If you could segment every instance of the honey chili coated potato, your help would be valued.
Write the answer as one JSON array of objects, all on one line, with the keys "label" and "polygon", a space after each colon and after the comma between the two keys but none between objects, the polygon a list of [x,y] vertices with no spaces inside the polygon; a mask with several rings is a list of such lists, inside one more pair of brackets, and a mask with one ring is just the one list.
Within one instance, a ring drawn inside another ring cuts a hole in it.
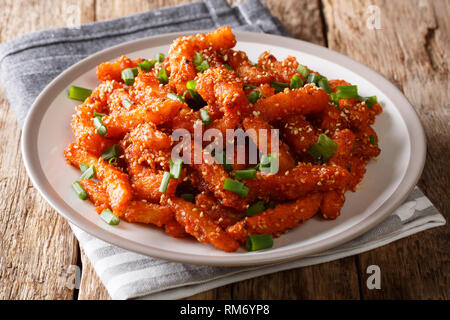
[{"label": "honey chili coated potato", "polygon": [[[84,89],[69,97],[82,101],[76,108],[71,123],[74,140],[64,151],[66,162],[82,172],[72,186],[79,198],[91,201],[99,215],[107,208],[125,222],[150,224],[177,238],[190,237],[223,251],[235,252],[241,244],[263,238],[271,240],[246,247],[250,250],[266,249],[272,240],[320,212],[323,219],[337,219],[345,202],[345,192],[356,190],[365,173],[367,163],[380,153],[379,138],[372,126],[382,109],[375,97],[364,98],[357,91],[357,87],[342,79],[330,79],[301,64],[292,55],[278,60],[275,52],[262,52],[255,63],[242,51],[235,49],[236,39],[230,27],[223,26],[209,33],[180,37],[173,42],[168,53],[161,53],[154,57],[141,57],[134,60],[124,56],[115,61],[101,63],[97,68],[98,86],[91,91]],[[235,146],[234,150],[223,158],[224,150],[209,149],[208,145],[213,142],[218,145]],[[192,139],[194,133],[204,133],[213,128],[202,141]],[[237,133],[247,131],[248,136],[243,144]],[[272,167],[267,161],[277,161],[277,173]],[[228,159],[233,154],[239,162]],[[227,137],[227,132],[234,134],[233,138]],[[101,218],[110,223],[104,213]],[[180,143],[187,147],[180,150]]]},{"label": "honey chili coated potato", "polygon": [[322,198],[322,193],[312,193],[304,198],[300,198],[292,202],[288,202],[277,206],[273,209],[269,209],[265,211],[246,218],[227,228],[226,230],[229,235],[240,242],[244,242],[248,235],[263,234],[271,234],[276,235],[289,229],[296,227],[300,223],[309,219],[318,211]]}]

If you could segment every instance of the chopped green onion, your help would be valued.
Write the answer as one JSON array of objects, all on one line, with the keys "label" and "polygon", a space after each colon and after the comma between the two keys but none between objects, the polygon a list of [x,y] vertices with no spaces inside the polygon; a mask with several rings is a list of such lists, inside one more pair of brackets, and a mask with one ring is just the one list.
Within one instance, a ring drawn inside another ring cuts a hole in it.
[{"label": "chopped green onion", "polygon": [[172,178],[172,176],[170,172],[164,172],[163,178],[161,182],[160,189],[159,187],[159,192],[164,193],[166,193],[170,179]]},{"label": "chopped green onion", "polygon": [[103,113],[99,113],[95,112],[93,113],[94,117],[99,117],[101,118],[107,115]]},{"label": "chopped green onion", "polygon": [[201,109],[200,112],[200,116],[202,121],[205,126],[208,126],[212,121],[212,120],[209,115],[208,110],[204,109]]},{"label": "chopped green onion", "polygon": [[278,154],[276,153],[270,153],[272,154],[268,154],[262,155],[261,160],[259,166],[259,170],[264,172],[277,173],[278,171]]},{"label": "chopped green onion", "polygon": [[126,99],[122,100],[122,106],[127,109],[128,109],[134,104],[130,101],[131,100]]},{"label": "chopped green onion", "polygon": [[369,96],[371,97],[367,97],[363,99],[368,108],[370,108],[374,105],[378,103],[377,97],[375,96]]},{"label": "chopped green onion", "polygon": [[82,173],[86,171],[89,167],[89,165],[84,164],[80,162],[79,165],[79,167]]},{"label": "chopped green onion", "polygon": [[318,82],[319,87],[323,89],[323,90],[329,94],[331,93],[331,89],[329,85],[328,79],[326,78],[321,78]]},{"label": "chopped green onion", "polygon": [[247,251],[255,251],[270,248],[274,247],[273,246],[273,239],[271,234],[263,234],[259,235],[249,235],[247,238],[246,243],[246,247]]},{"label": "chopped green onion", "polygon": [[330,98],[331,102],[333,102],[337,107],[339,111],[339,99],[337,97],[336,93],[332,92],[329,94]]},{"label": "chopped green onion", "polygon": [[110,158],[108,162],[108,163],[112,165],[116,165],[118,161],[117,158],[118,157],[112,157],[114,158]]},{"label": "chopped green onion", "polygon": [[289,84],[288,83],[276,82],[274,81],[270,83],[270,87],[274,88],[275,90],[275,92],[280,92],[284,91],[285,88],[289,88]]},{"label": "chopped green onion", "polygon": [[256,176],[256,169],[252,168],[250,169],[240,170],[236,170],[235,173],[235,178],[239,180],[246,179],[254,179]]},{"label": "chopped green onion", "polygon": [[185,103],[185,99],[181,96],[178,95],[174,93],[168,93],[167,96],[167,98],[174,100],[177,100],[183,103]]},{"label": "chopped green onion", "polygon": [[153,60],[149,61],[150,60],[145,60],[137,65],[143,70],[149,70],[156,64],[157,60]]},{"label": "chopped green onion", "polygon": [[189,90],[195,90],[197,83],[197,81],[195,80],[189,80],[186,84],[186,88]]},{"label": "chopped green onion", "polygon": [[120,154],[120,150],[118,145],[116,144],[115,144],[107,148],[105,148],[102,152],[102,158],[106,161],[108,161],[113,158],[117,158]]},{"label": "chopped green onion", "polygon": [[195,51],[194,60],[194,66],[195,66],[197,71],[202,72],[207,71],[205,70],[209,69],[209,65],[207,61],[203,59],[203,57],[199,52]]},{"label": "chopped green onion", "polygon": [[293,75],[291,79],[290,86],[289,86],[291,90],[296,89],[298,89],[302,87],[303,86],[303,82],[299,75]]},{"label": "chopped green onion", "polygon": [[372,135],[369,136],[370,144],[374,145],[378,145],[378,144],[374,135],[370,134]]},{"label": "chopped green onion", "polygon": [[101,212],[100,217],[104,222],[105,222],[110,225],[118,225],[120,222],[120,218],[114,215],[113,212],[109,209],[105,209]]},{"label": "chopped green onion", "polygon": [[69,93],[68,94],[69,98],[80,101],[84,101],[83,102],[92,94],[92,90],[72,85],[69,89]]},{"label": "chopped green onion", "polygon": [[248,193],[249,189],[242,183],[238,181],[228,178],[226,178],[223,187],[223,189],[226,190],[233,192],[237,194],[241,197],[245,197]]},{"label": "chopped green onion", "polygon": [[164,61],[165,57],[166,56],[162,53],[158,53],[156,56],[156,60],[161,63],[162,62]]},{"label": "chopped green onion", "polygon": [[244,84],[243,86],[244,90],[246,88],[256,89],[258,87],[250,84]]},{"label": "chopped green onion", "polygon": [[337,89],[336,95],[338,99],[359,99],[360,97],[358,94],[358,89],[356,85],[350,85],[346,86],[338,86]]},{"label": "chopped green onion", "polygon": [[209,69],[209,65],[207,61],[205,59],[201,64],[196,66],[197,71],[202,72],[207,71],[205,70]]},{"label": "chopped green onion", "polygon": [[179,158],[174,160],[170,159],[170,173],[174,179],[179,179],[181,175],[181,171],[183,162],[181,158],[180,160]]},{"label": "chopped green onion", "polygon": [[318,84],[318,82],[323,78],[319,75],[315,73],[310,73],[307,79],[306,83],[313,83]]},{"label": "chopped green onion", "polygon": [[310,73],[309,69],[306,66],[299,64],[297,68],[297,71],[301,74],[304,79],[307,79]]},{"label": "chopped green onion", "polygon": [[251,91],[248,96],[248,100],[253,104],[256,103],[256,102],[259,98],[260,100],[261,94],[260,92],[255,90],[256,91]]},{"label": "chopped green onion", "polygon": [[337,143],[324,134],[320,134],[317,142],[308,149],[308,153],[315,158],[320,158],[325,162],[326,162],[336,153],[337,149]]},{"label": "chopped green onion", "polygon": [[103,137],[104,136],[107,134],[107,129],[102,120],[101,117],[94,117],[93,121],[94,123],[94,125],[99,135]]},{"label": "chopped green onion", "polygon": [[82,200],[86,200],[88,197],[88,195],[84,189],[81,185],[79,181],[74,181],[72,185],[72,189],[77,193],[78,197]]},{"label": "chopped green onion", "polygon": [[225,68],[231,71],[232,70],[233,70],[231,66],[227,64],[224,64]]},{"label": "chopped green onion", "polygon": [[186,201],[189,202],[195,203],[195,196],[193,194],[187,193],[185,194],[181,194],[180,197]]},{"label": "chopped green onion", "polygon": [[167,84],[169,80],[167,73],[164,67],[162,67],[158,72],[157,77],[160,83]]},{"label": "chopped green onion", "polygon": [[194,65],[200,65],[203,61],[203,57],[199,52],[195,51],[194,56],[194,61],[193,59]]},{"label": "chopped green onion", "polygon": [[262,200],[255,203],[245,210],[246,213],[248,217],[250,217],[260,212],[262,212],[266,210],[266,206],[264,202]]},{"label": "chopped green onion", "polygon": [[134,83],[135,77],[138,73],[138,69],[136,68],[126,68],[128,69],[124,69],[121,74],[121,77],[125,84],[129,85],[133,85]]},{"label": "chopped green onion", "polygon": [[84,171],[80,177],[80,179],[90,179],[95,176],[96,172],[96,169],[94,165],[91,165],[89,168]]},{"label": "chopped green onion", "polygon": [[195,80],[190,80],[186,83],[186,87],[192,98],[193,99],[198,99],[199,95],[195,90],[197,83],[197,81]]}]

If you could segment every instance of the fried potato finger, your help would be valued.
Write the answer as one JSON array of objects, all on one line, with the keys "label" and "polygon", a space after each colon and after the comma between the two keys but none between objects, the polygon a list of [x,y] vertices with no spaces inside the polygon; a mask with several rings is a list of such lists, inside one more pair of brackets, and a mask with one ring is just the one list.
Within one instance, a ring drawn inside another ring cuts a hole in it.
[{"label": "fried potato finger", "polygon": [[300,222],[303,222],[309,219],[318,211],[322,198],[322,193],[313,193],[305,197],[295,200],[295,201],[278,205],[273,209],[269,209],[263,212],[247,217],[226,229],[227,233],[240,242],[243,243],[246,239],[248,235],[263,234],[272,234],[276,236],[280,233],[298,226]]},{"label": "fried potato finger", "polygon": [[167,204],[175,213],[175,218],[185,229],[185,231],[195,237],[198,241],[211,244],[217,248],[227,252],[232,252],[237,250],[240,244],[230,236],[208,216],[192,203],[176,197],[167,198]]}]

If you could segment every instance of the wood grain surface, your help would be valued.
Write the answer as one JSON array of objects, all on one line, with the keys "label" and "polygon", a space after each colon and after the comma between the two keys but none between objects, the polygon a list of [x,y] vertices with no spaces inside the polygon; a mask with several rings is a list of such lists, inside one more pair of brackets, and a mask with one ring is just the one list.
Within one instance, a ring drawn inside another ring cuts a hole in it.
[{"label": "wood grain surface", "polygon": [[[450,173],[448,163],[450,156],[450,107],[449,103],[450,13],[450,1],[444,0],[267,0],[267,6],[294,37],[321,45],[348,55],[381,73],[403,91],[419,115],[425,129],[428,141],[427,162],[419,186],[448,220],[450,213]],[[79,252],[78,244],[67,223],[40,196],[27,177],[20,154],[20,132],[11,109],[4,95],[0,93],[0,239],[0,299],[110,299],[109,295],[85,256]],[[377,249],[355,256],[319,265],[281,272],[236,283],[195,295],[189,299],[426,299],[448,299],[450,295],[449,262],[449,227],[445,226],[426,231]],[[42,29],[103,20],[190,1],[176,0],[52,0],[39,1],[27,0],[1,0],[0,5],[0,41],[3,42],[25,33]],[[369,290],[366,285],[367,267],[373,264],[380,266],[382,273],[382,290]],[[77,266],[81,268],[81,284],[78,291],[72,284]],[[23,19],[24,7],[29,14]]]}]

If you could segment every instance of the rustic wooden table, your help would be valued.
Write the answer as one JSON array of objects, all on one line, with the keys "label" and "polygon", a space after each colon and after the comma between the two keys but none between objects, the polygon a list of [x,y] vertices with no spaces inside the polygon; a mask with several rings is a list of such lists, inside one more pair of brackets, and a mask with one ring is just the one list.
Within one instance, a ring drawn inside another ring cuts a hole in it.
[{"label": "rustic wooden table", "polygon": [[[281,20],[294,37],[315,43],[343,53],[380,72],[402,90],[420,115],[428,140],[427,162],[419,186],[446,217],[450,219],[450,176],[449,172],[450,146],[450,83],[449,79],[450,47],[450,1],[446,0],[282,0],[268,0],[267,4],[273,14]],[[0,299],[109,299],[110,297],[82,252],[68,225],[41,197],[28,178],[20,155],[20,132],[11,109],[4,95],[0,94]],[[444,299],[450,298],[449,259],[449,228],[445,226],[429,230],[363,254],[324,264],[269,275],[221,287],[192,297],[196,299]],[[0,5],[0,41],[3,42],[22,34],[46,28],[67,26],[76,22],[89,23],[185,2],[180,0],[1,0]],[[366,285],[367,267],[373,263],[381,267],[381,290],[369,290]],[[82,271],[80,289],[72,289],[66,284],[73,274],[73,265],[78,265]]]}]

